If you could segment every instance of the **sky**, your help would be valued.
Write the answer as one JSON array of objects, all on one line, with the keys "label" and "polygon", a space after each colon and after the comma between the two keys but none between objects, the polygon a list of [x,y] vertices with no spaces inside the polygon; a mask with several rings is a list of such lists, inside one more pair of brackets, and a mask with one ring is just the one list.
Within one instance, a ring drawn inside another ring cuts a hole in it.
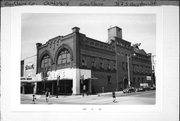
[{"label": "sky", "polygon": [[76,14],[50,13],[23,13],[21,17],[21,48],[21,59],[24,59],[28,57],[32,56],[36,54],[36,43],[45,43],[50,39],[60,35],[60,36],[64,36],[72,32],[72,28],[76,26],[80,28],[80,33],[84,34],[88,37],[99,40],[100,41],[107,42],[108,38],[108,28],[115,26],[122,28],[122,35],[123,39],[128,41],[132,43],[141,43],[140,49],[144,49],[147,53],[152,53],[154,56],[156,52],[156,18],[155,14],[80,14],[74,13]]}]

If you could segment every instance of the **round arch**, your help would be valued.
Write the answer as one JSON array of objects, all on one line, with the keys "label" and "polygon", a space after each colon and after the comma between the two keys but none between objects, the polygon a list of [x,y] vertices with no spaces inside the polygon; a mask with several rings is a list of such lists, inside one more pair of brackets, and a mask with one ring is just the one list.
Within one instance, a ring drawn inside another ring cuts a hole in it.
[{"label": "round arch", "polygon": [[71,48],[67,45],[66,44],[62,44],[57,50],[55,54],[55,56],[54,60],[57,65],[57,62],[58,56],[61,51],[61,50],[66,49],[69,51],[70,55],[71,62],[73,59],[73,52]]},{"label": "round arch", "polygon": [[51,61],[51,66],[54,62],[53,59],[49,51],[45,50],[40,56],[40,59],[39,64],[41,64],[41,62],[44,56],[47,55],[50,57]]}]

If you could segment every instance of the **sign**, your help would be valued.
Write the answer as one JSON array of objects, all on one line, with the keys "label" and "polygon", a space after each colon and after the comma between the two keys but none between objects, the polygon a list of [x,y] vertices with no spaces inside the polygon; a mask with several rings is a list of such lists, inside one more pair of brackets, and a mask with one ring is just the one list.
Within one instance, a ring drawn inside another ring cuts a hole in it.
[{"label": "sign", "polygon": [[34,64],[30,64],[32,65],[27,65],[25,66],[25,70],[34,69]]},{"label": "sign", "polygon": [[145,88],[146,87],[150,86],[147,84],[149,83],[140,83],[140,86]]},{"label": "sign", "polygon": [[146,76],[146,80],[151,80],[151,76]]},{"label": "sign", "polygon": [[84,76],[83,74],[80,78],[80,79],[84,80]]}]

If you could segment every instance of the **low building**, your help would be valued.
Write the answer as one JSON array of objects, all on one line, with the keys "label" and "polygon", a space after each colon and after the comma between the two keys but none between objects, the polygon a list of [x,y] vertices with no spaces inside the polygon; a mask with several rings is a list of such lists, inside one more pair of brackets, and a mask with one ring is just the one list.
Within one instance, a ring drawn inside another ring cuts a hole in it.
[{"label": "low building", "polygon": [[36,84],[37,84],[36,73],[36,62],[37,56],[35,55],[30,57],[29,57],[23,60],[21,60],[21,93],[26,94],[31,94],[36,92],[36,87],[37,89]]}]

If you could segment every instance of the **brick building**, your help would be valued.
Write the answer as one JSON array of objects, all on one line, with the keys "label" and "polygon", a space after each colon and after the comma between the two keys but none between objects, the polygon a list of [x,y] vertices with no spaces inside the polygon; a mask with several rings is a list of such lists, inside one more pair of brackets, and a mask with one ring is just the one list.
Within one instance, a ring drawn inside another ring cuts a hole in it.
[{"label": "brick building", "polygon": [[82,94],[83,85],[85,85],[85,91],[92,94],[93,93],[107,92],[115,90],[122,90],[130,86],[139,87],[141,83],[147,83],[152,84],[152,78],[151,80],[152,73],[151,54],[147,54],[143,49],[139,49],[138,45],[136,44],[132,46],[130,42],[123,40],[122,35],[122,29],[116,26],[108,29],[108,41],[107,43],[96,40],[88,37],[84,34],[80,32],[80,28],[76,27],[72,28],[72,33],[64,36],[58,36],[49,40],[45,44],[39,43],[36,44],[37,48],[37,67],[36,74],[37,86],[36,93],[41,93],[47,88],[49,88],[52,94]]}]

